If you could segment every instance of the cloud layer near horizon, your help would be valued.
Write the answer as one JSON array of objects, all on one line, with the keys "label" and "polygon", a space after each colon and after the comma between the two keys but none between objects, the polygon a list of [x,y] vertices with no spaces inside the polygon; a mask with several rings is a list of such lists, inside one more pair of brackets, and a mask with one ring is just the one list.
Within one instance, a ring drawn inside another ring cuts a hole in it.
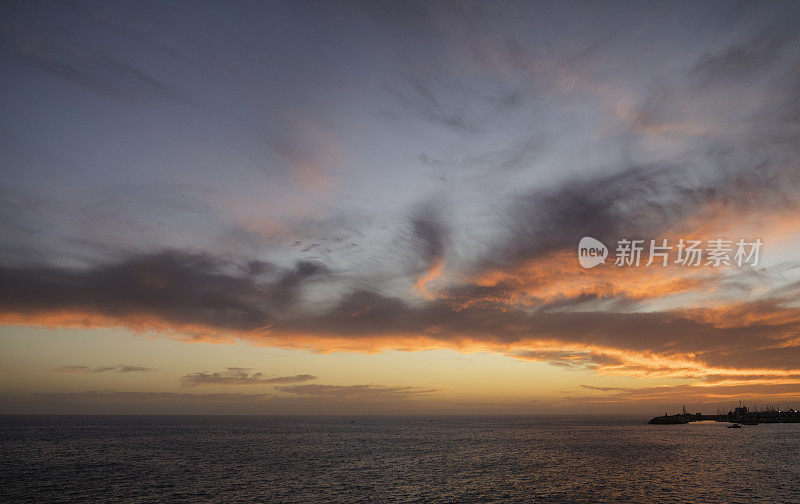
[{"label": "cloud layer near horizon", "polygon": [[265,376],[260,372],[251,372],[247,368],[229,367],[224,371],[211,373],[205,372],[199,372],[186,375],[180,378],[181,385],[185,387],[193,387],[209,385],[226,385],[230,386],[241,385],[257,385],[270,384],[275,385],[299,383],[315,380],[315,376],[307,374],[288,376]]}]

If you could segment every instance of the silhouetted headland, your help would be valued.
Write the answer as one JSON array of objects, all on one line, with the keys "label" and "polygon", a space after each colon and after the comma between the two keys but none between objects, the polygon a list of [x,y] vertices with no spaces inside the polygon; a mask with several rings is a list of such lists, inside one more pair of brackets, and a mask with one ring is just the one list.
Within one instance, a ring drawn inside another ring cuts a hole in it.
[{"label": "silhouetted headland", "polygon": [[685,424],[698,421],[708,421],[727,422],[748,425],[756,425],[760,423],[800,423],[800,411],[790,408],[784,410],[771,408],[759,411],[752,411],[748,410],[747,406],[739,406],[725,414],[705,415],[701,413],[687,413],[684,406],[682,413],[670,415],[666,413],[662,416],[655,417],[648,422],[651,424],[668,425],[675,424]]}]

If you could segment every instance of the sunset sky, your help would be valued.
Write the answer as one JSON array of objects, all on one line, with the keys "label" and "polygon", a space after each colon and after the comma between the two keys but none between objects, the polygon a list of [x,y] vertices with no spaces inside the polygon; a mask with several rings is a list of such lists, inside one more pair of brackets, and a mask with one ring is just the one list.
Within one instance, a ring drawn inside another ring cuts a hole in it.
[{"label": "sunset sky", "polygon": [[[346,414],[369,413],[662,413],[682,406],[709,413],[738,401],[800,405],[800,4],[788,2],[294,2],[18,2],[0,6],[0,413],[123,413]],[[622,238],[649,240],[762,240],[757,265],[682,265],[615,266],[613,255]],[[590,270],[578,265],[577,242],[588,235],[609,246],[610,260]]]}]

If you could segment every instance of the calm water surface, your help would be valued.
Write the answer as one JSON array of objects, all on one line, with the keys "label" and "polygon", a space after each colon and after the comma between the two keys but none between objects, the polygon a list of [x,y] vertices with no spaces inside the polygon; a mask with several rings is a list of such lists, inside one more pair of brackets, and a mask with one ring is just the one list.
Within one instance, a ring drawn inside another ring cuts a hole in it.
[{"label": "calm water surface", "polygon": [[762,425],[729,430],[719,423],[660,426],[645,425],[645,418],[427,417],[176,417],[0,416],[0,502],[118,502],[433,503],[545,502],[550,503],[800,503],[800,424]]}]

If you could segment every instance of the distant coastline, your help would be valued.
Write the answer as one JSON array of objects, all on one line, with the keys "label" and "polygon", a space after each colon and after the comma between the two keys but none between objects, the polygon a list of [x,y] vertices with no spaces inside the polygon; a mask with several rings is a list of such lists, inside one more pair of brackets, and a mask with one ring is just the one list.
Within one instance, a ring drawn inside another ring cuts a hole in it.
[{"label": "distant coastline", "polygon": [[687,413],[684,406],[682,413],[670,415],[666,413],[662,416],[652,418],[648,423],[650,424],[665,425],[686,424],[691,422],[704,421],[710,421],[725,422],[749,425],[756,425],[762,423],[800,423],[800,411],[790,408],[784,410],[771,408],[758,411],[752,411],[748,410],[747,406],[739,406],[724,414],[705,415],[701,413]]}]

